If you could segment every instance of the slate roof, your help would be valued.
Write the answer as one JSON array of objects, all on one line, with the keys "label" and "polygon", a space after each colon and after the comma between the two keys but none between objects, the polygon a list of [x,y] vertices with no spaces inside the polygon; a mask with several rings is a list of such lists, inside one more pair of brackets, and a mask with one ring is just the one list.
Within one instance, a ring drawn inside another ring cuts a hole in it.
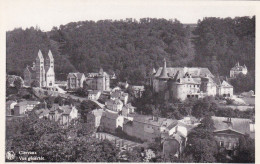
[{"label": "slate roof", "polygon": [[[211,72],[210,72],[208,68],[194,67],[167,67],[167,70],[168,76],[173,78],[177,73],[179,71],[178,77],[176,78],[179,78],[184,77],[185,73],[189,72],[188,73],[193,77],[206,77],[207,75],[211,77],[214,77]],[[161,74],[163,67],[160,67],[157,72],[156,71],[155,77],[159,77]]]},{"label": "slate roof", "polygon": [[110,99],[106,101],[106,105],[107,103],[120,105],[124,103],[120,100],[118,99],[113,100],[111,99]]},{"label": "slate roof", "polygon": [[215,131],[215,132],[219,131],[226,130],[230,129],[238,132],[244,134],[251,134],[250,129],[250,124],[251,120],[250,119],[238,118],[231,118],[231,124],[227,123],[228,117],[220,117],[212,116],[212,119],[214,123]]}]

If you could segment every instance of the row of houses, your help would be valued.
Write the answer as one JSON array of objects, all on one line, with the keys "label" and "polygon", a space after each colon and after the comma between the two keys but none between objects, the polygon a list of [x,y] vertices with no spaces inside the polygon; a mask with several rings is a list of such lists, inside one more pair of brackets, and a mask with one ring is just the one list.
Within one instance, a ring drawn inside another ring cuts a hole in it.
[{"label": "row of houses", "polygon": [[77,73],[69,73],[67,77],[67,89],[70,90],[74,90],[79,88],[83,88],[84,84],[89,89],[94,90],[105,91],[109,91],[110,89],[110,79],[113,78],[111,79],[115,78],[115,75],[109,75],[106,71],[105,73],[101,67],[98,73],[89,73],[86,75],[83,73],[75,72]]},{"label": "row of houses", "polygon": [[49,119],[49,120],[57,122],[61,125],[67,127],[73,119],[77,119],[79,116],[78,111],[75,106],[69,105],[65,105],[59,106],[59,104],[53,104],[53,106],[49,109],[46,107],[36,110],[35,111],[35,112],[38,116],[41,119],[46,118],[44,119]]},{"label": "row of houses", "polygon": [[[104,131],[114,134],[116,133],[116,129],[120,128],[124,133],[128,135],[139,139],[143,141],[148,141],[153,142],[157,139],[161,139],[162,142],[172,139],[177,140],[180,146],[179,149],[179,154],[186,145],[187,137],[189,133],[192,129],[200,124],[199,120],[192,117],[186,117],[182,120],[178,120],[163,118],[134,114],[123,114],[115,112],[99,110],[94,110],[90,116],[95,124],[96,128],[98,128]],[[254,139],[255,137],[254,123],[250,119],[236,118],[221,117],[211,116],[214,123],[214,136],[220,148],[224,148],[234,154],[239,145],[239,139],[241,136],[248,135]]]}]

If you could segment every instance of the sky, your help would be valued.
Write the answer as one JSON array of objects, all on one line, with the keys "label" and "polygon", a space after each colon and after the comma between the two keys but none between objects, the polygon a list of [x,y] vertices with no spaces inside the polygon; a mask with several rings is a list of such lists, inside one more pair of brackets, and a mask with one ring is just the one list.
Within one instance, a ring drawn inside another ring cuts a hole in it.
[{"label": "sky", "polygon": [[58,27],[62,24],[66,24],[70,22],[73,22],[89,20],[94,20],[94,21],[107,19],[118,20],[128,18],[134,18],[136,19],[149,17],[154,18],[177,19],[182,23],[197,23],[198,20],[207,17],[229,17],[233,18],[237,16],[251,16],[255,15],[256,10],[250,2],[232,2],[228,1],[224,2],[216,1],[204,1],[198,2],[161,0],[162,1],[154,0],[144,0],[140,1],[134,0],[130,1],[106,0],[107,1],[99,0],[62,0],[64,1],[57,0],[53,1],[45,0],[13,0],[4,2],[3,7],[4,22],[6,31],[21,27],[24,29],[32,26],[34,27],[38,26],[42,31],[50,31],[54,25]]}]

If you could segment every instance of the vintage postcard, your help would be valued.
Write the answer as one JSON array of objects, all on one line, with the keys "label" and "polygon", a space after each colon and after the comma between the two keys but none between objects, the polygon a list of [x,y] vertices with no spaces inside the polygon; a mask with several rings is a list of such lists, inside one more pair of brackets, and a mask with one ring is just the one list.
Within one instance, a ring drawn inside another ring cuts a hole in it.
[{"label": "vintage postcard", "polygon": [[226,1],[161,1],[157,0],[131,1],[100,1],[80,0],[50,1],[16,0],[12,1],[1,1],[1,27],[3,46],[2,82],[4,91],[1,98],[2,111],[4,156],[2,162],[106,162],[207,163],[256,163],[255,107],[256,83],[256,29],[259,7],[259,2],[238,1],[234,2]]}]

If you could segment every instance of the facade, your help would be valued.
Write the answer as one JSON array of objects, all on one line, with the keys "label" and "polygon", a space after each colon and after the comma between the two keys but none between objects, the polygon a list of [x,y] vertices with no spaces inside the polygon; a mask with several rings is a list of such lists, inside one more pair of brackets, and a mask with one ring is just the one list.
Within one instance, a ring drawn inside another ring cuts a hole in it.
[{"label": "facade", "polygon": [[113,111],[117,112],[122,111],[123,106],[123,102],[121,100],[117,99],[111,100],[113,99],[110,99],[106,101],[105,104],[106,108]]},{"label": "facade", "polygon": [[168,119],[164,118],[158,118],[149,116],[141,115],[136,115],[134,116],[133,117],[133,121],[130,121],[124,124],[123,129],[124,132],[130,136],[132,136],[140,139],[144,141],[149,141],[153,142],[156,138],[161,138],[162,134],[164,133],[168,133],[170,129],[168,128],[172,128],[176,126],[177,124],[177,120]]},{"label": "facade", "polygon": [[244,65],[245,66],[240,66],[239,63],[239,61],[232,69],[231,67],[230,73],[230,77],[233,78],[240,74],[241,72],[244,76],[245,75],[248,73],[247,67]]},{"label": "facade", "polygon": [[121,100],[124,104],[127,104],[128,100],[128,96],[129,98],[128,93],[124,93],[123,91],[116,91],[111,93],[111,97],[109,97],[113,100],[117,99]]},{"label": "facade", "polygon": [[134,107],[129,103],[130,104],[125,104],[122,109],[122,115],[126,117],[130,114],[133,114],[135,111],[135,107]]},{"label": "facade", "polygon": [[255,138],[255,133],[253,127],[252,129],[252,125],[254,125],[250,119],[234,118],[222,117],[218,117],[212,116],[212,121],[213,119],[215,129],[214,132],[214,136],[219,146],[219,148],[224,148],[232,153],[232,152],[238,148],[239,144],[239,140],[240,136],[242,136],[248,134],[251,138]]},{"label": "facade", "polygon": [[101,91],[95,90],[97,91],[90,91],[88,94],[88,99],[91,100],[98,100],[101,94]]},{"label": "facade", "polygon": [[17,116],[23,115],[27,113],[25,112],[32,111],[35,106],[41,103],[37,101],[23,101],[21,102],[20,102],[15,105],[14,104],[13,112],[14,110],[14,115]]},{"label": "facade", "polygon": [[103,114],[104,111],[101,109],[96,109],[92,111],[91,112],[89,115],[86,116],[89,118],[87,118],[89,121],[94,123],[94,127],[97,128],[100,126],[101,118]]},{"label": "facade", "polygon": [[138,98],[142,97],[143,92],[145,91],[144,86],[133,86],[131,87],[133,91],[136,98]]},{"label": "facade", "polygon": [[152,86],[154,91],[158,93],[163,93],[166,99],[178,99],[182,101],[188,98],[193,97],[198,98],[202,98],[206,96],[227,95],[230,97],[233,95],[233,86],[232,86],[226,82],[218,83],[214,75],[210,72],[208,68],[194,67],[169,67],[167,68],[166,64],[166,60],[164,60],[164,66],[158,69],[152,78],[153,81]]},{"label": "facade", "polygon": [[55,80],[54,63],[54,59],[52,54],[50,50],[49,49],[48,55],[45,60],[44,58],[40,50],[39,49],[38,55],[35,62],[33,62],[33,66],[31,67],[27,66],[24,71],[24,85],[27,86],[32,86],[32,84],[38,87],[53,87],[55,84]]},{"label": "facade", "polygon": [[117,126],[118,113],[114,113],[107,111],[105,111],[102,115],[100,122],[100,126],[102,130],[112,133],[115,133],[115,129],[119,126]]},{"label": "facade", "polygon": [[85,75],[82,73],[76,72],[78,73],[69,73],[67,77],[67,89],[72,90],[78,89],[79,88],[83,88],[83,84],[85,80]]},{"label": "facade", "polygon": [[15,101],[10,100],[6,102],[6,115],[14,115],[14,110],[13,110],[15,105],[18,103]]},{"label": "facade", "polygon": [[59,106],[58,104],[54,104],[50,110],[49,115],[49,119],[57,122],[61,125],[66,127],[70,125],[69,124],[73,119],[77,119],[78,117],[78,110],[74,107],[76,106],[63,105],[65,106]]},{"label": "facade", "polygon": [[222,81],[222,83],[220,83],[217,87],[217,95],[225,97],[232,97],[233,95],[233,86],[231,85],[226,81]]},{"label": "facade", "polygon": [[104,72],[102,68],[101,68],[98,73],[88,73],[88,74],[85,81],[86,81],[86,85],[87,85],[89,89],[94,90],[99,90],[103,92],[104,91],[110,91],[110,76],[105,72]]}]

